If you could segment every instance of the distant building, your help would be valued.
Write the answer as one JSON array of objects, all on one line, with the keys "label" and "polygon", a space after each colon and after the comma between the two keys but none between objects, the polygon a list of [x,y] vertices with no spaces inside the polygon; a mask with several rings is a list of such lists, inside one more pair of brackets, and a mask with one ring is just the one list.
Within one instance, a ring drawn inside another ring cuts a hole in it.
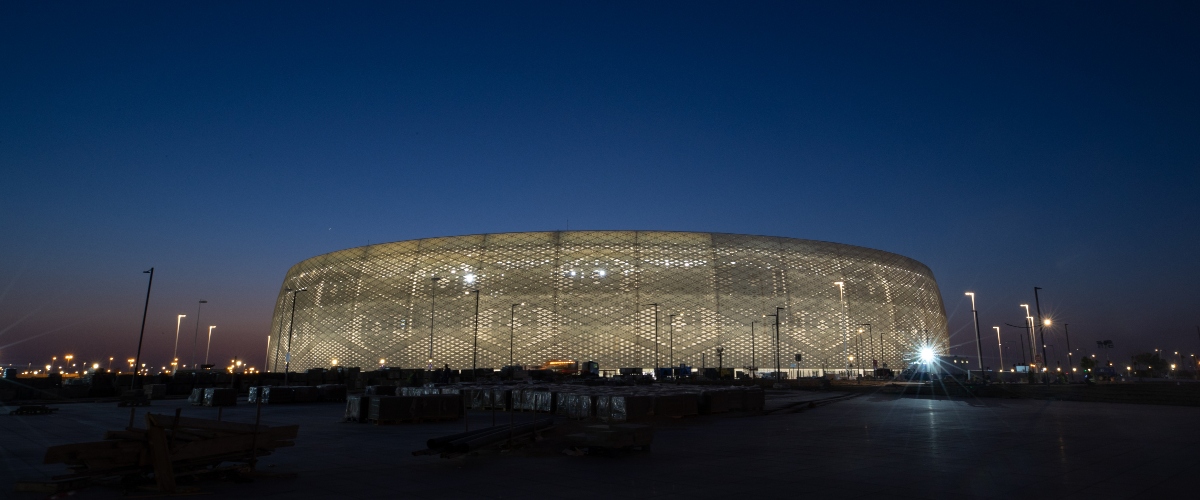
[{"label": "distant building", "polygon": [[[872,359],[902,367],[923,345],[945,353],[948,347],[946,314],[934,276],[927,266],[897,254],[855,246],[790,238],[713,233],[646,231],[558,231],[442,237],[372,245],[334,252],[305,260],[289,269],[277,300],[271,334],[271,370],[282,372],[291,328],[291,370],[329,366],[335,358],[342,366],[387,366],[468,368],[472,367],[478,289],[478,367],[500,367],[513,362],[537,366],[549,360],[597,361],[603,371],[627,367],[717,364],[717,347],[722,347],[722,366],[743,368],[755,363],[762,372],[775,369],[775,317],[764,317],[779,310],[780,364],[785,371],[795,366],[794,353],[803,354],[799,369],[815,370],[870,369]],[[433,354],[430,360],[431,314]]]}]

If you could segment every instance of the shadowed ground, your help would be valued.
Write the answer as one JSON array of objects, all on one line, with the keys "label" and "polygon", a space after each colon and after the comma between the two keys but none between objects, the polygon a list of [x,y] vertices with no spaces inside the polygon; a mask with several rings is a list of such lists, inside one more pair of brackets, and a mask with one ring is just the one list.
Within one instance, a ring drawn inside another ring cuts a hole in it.
[{"label": "shadowed ground", "polygon": [[[264,424],[300,423],[298,443],[262,460],[262,471],[297,474],[292,478],[260,479],[252,483],[202,482],[200,490],[229,498],[429,497],[435,498],[710,498],[723,495],[817,495],[844,498],[1012,498],[1016,497],[1103,498],[1190,497],[1200,435],[1200,408],[1100,403],[987,399],[922,399],[879,394],[865,395],[802,411],[750,417],[732,413],[659,423],[651,453],[621,457],[565,456],[554,438],[514,452],[488,452],[456,459],[410,456],[427,438],[462,431],[463,423],[381,426],[340,422],[341,405],[264,406]],[[130,413],[110,403],[59,404],[60,412],[47,416],[0,416],[1,497],[35,498],[39,495],[11,493],[16,479],[42,479],[66,472],[65,467],[40,465],[46,446],[99,439],[105,430],[124,427]],[[217,409],[186,406],[186,401],[156,401],[151,411],[168,414],[181,405],[187,416],[215,417]],[[244,403],[223,413],[226,420],[252,422],[254,407]],[[91,488],[73,498],[118,498],[118,490]],[[472,413],[472,427],[491,425],[491,414]],[[822,398],[834,394],[800,391],[788,396]],[[545,416],[517,413],[517,422]],[[499,423],[508,423],[508,414],[497,413]]]}]

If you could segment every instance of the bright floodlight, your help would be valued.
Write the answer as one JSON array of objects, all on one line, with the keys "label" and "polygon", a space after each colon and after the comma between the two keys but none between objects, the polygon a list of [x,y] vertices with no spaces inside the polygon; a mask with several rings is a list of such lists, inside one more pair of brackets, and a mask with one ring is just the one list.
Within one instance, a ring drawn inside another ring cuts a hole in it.
[{"label": "bright floodlight", "polygon": [[927,363],[932,362],[934,358],[933,348],[925,347],[920,350],[920,358],[923,363]]}]

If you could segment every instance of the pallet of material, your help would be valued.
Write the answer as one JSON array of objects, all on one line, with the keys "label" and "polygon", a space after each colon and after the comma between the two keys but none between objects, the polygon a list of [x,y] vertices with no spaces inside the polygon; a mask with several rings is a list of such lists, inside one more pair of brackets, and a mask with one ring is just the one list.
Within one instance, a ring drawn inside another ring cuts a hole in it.
[{"label": "pallet of material", "polygon": [[55,480],[98,479],[116,477],[145,479],[152,475],[160,490],[172,493],[175,489],[175,476],[201,470],[208,470],[224,462],[250,462],[281,447],[292,446],[298,432],[298,425],[271,426],[183,417],[177,415],[146,414],[146,428],[106,432],[103,441],[68,444],[50,447],[44,458],[44,464],[66,464],[73,474],[56,477]]},{"label": "pallet of material", "polygon": [[654,400],[653,396],[637,395],[603,395],[596,398],[596,417],[605,422],[639,422],[651,420],[654,415]]},{"label": "pallet of material", "polygon": [[343,384],[324,384],[316,386],[318,394],[318,401],[329,402],[344,402],[347,398],[347,387]]},{"label": "pallet of material", "polygon": [[397,390],[398,388],[394,386],[384,385],[371,385],[366,387],[364,394],[371,396],[395,396],[399,395]]},{"label": "pallet of material", "polygon": [[346,398],[346,409],[344,417],[344,421],[363,423],[367,423],[370,406],[370,400],[380,396],[364,395],[351,395]]},{"label": "pallet of material", "polygon": [[584,432],[580,433],[567,435],[567,441],[577,448],[588,448],[589,452],[604,451],[628,451],[632,450],[649,451],[654,435],[654,430],[652,426],[643,424],[614,424],[610,425],[592,425],[584,428]]},{"label": "pallet of material", "polygon": [[200,406],[203,402],[204,388],[193,388],[190,393],[188,399],[188,403],[193,406]]},{"label": "pallet of material", "polygon": [[295,401],[295,393],[292,387],[270,386],[250,387],[248,403],[256,403],[260,402],[264,404],[274,404],[291,403]]},{"label": "pallet of material", "polygon": [[215,407],[232,406],[236,405],[237,391],[231,388],[205,388],[202,402],[202,406]]},{"label": "pallet of material", "polygon": [[294,386],[289,388],[292,389],[294,395],[292,400],[296,403],[306,403],[317,402],[319,398],[319,392],[316,386]]},{"label": "pallet of material", "polygon": [[396,396],[373,397],[370,401],[368,416],[369,421],[378,425],[382,425],[413,422],[437,421],[457,419],[463,417],[462,399],[460,394],[452,395]]},{"label": "pallet of material", "polygon": [[167,386],[166,384],[148,384],[142,387],[145,395],[148,399],[161,399],[166,396]]}]

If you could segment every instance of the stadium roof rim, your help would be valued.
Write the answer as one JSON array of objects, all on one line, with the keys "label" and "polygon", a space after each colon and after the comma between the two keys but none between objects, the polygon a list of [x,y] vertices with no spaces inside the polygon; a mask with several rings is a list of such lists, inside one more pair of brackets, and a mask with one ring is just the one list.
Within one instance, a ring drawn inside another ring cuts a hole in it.
[{"label": "stadium roof rim", "polygon": [[580,229],[578,230],[549,230],[527,231],[510,231],[490,233],[476,233],[453,235],[434,236],[390,241],[346,248],[315,255],[304,259],[292,266],[293,268],[309,260],[334,254],[364,249],[377,246],[426,240],[473,237],[495,235],[531,234],[542,233],[636,233],[648,232],[661,233],[680,233],[735,236],[780,239],[818,243],[844,247],[848,247],[867,250],[889,254],[917,263],[929,270],[932,278],[932,269],[922,262],[910,257],[890,251],[857,245],[820,240],[782,236],[720,232],[671,230],[639,229]]}]

